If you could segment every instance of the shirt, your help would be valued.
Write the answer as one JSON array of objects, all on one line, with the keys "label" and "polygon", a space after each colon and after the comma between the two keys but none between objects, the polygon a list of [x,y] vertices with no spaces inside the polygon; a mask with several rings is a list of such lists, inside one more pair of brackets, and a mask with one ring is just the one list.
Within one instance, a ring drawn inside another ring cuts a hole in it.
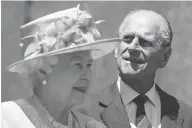
[{"label": "shirt", "polygon": [[9,102],[5,102],[1,104],[2,109],[2,113],[1,126],[3,128],[15,128],[13,127],[18,128],[37,128],[34,125],[19,106],[14,102],[12,101],[7,101]]},{"label": "shirt", "polygon": [[[152,127],[153,128],[160,128],[161,114],[161,103],[159,95],[156,89],[155,88],[156,85],[154,84],[152,88],[145,94],[149,99],[144,105],[145,109],[146,115]],[[122,81],[120,77],[118,77],[117,86],[122,98],[123,104],[126,105],[127,111],[126,109],[130,124],[132,128],[136,128],[135,124],[136,118],[136,114],[137,106],[132,100],[140,94],[134,90],[129,86]]]},{"label": "shirt", "polygon": [[[8,102],[4,102],[1,104],[2,110],[1,108],[2,112],[1,117],[2,115],[1,122],[1,127],[4,128],[44,128],[53,127],[54,124],[50,123],[50,122],[48,123],[44,121],[43,120],[41,116],[38,116],[41,114],[38,111],[30,105],[26,105],[23,107],[26,107],[25,111],[23,110],[21,106],[19,106],[16,102],[12,101],[6,101]],[[70,126],[68,127],[62,124],[58,123],[55,124],[54,128],[72,128],[72,122],[70,122]],[[33,111],[33,114],[28,115],[26,111],[27,110]],[[69,116],[72,116],[70,112]],[[57,121],[53,122],[54,123]]]}]

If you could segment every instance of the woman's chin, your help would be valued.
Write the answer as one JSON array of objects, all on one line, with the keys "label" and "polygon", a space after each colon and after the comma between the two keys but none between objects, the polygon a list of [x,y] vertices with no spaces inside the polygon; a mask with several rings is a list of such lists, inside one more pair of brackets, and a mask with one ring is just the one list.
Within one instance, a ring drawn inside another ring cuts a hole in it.
[{"label": "woman's chin", "polygon": [[81,92],[74,89],[73,89],[70,96],[70,101],[72,106],[79,105],[79,104],[83,104],[85,99],[85,97],[84,93]]}]

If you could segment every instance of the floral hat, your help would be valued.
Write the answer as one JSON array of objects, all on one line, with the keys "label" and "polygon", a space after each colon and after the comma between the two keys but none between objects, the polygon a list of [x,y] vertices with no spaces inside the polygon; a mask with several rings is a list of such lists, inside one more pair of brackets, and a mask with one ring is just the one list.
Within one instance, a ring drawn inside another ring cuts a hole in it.
[{"label": "floral hat", "polygon": [[53,57],[54,55],[70,53],[80,51],[91,50],[91,55],[94,60],[99,58],[113,51],[120,43],[120,39],[116,38],[99,40],[100,34],[96,27],[96,25],[104,21],[102,20],[94,22],[91,14],[86,11],[81,11],[78,4],[77,7],[53,13],[40,18],[30,22],[20,27],[21,33],[21,37],[22,35],[20,46],[24,51],[24,59],[13,64],[12,64],[6,68],[8,71],[18,73],[29,72],[41,65],[43,59],[49,57]]}]

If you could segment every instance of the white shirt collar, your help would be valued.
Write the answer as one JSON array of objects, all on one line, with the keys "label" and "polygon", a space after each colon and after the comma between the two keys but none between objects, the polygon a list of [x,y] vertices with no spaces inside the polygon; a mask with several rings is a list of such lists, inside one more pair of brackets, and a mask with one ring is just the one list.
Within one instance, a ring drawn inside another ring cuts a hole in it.
[{"label": "white shirt collar", "polygon": [[[146,115],[149,121],[152,125],[152,127],[157,128],[157,127],[159,128],[161,119],[161,103],[159,95],[155,87],[156,85],[154,84],[152,88],[145,94],[150,100],[149,100],[145,103],[145,107]],[[135,103],[131,102],[133,99],[139,95],[139,93],[138,93],[129,86],[124,83],[121,79],[122,78],[118,77],[117,84],[117,86],[121,95],[123,103],[129,109],[127,110],[130,123],[134,123],[135,121],[136,112],[136,108]]]},{"label": "white shirt collar", "polygon": [[[134,90],[129,86],[122,81],[120,77],[118,77],[117,84],[117,86],[122,97],[122,98],[124,105],[126,105],[132,101],[133,99],[139,95],[139,93]],[[145,94],[156,107],[159,107],[160,105],[157,99],[159,99],[158,91],[157,93],[155,86],[155,82],[153,86],[153,87]]]},{"label": "white shirt collar", "polygon": [[157,93],[155,82],[153,86],[145,95],[150,99],[150,100],[153,104],[154,105],[156,106],[154,107],[160,107],[159,99],[160,99],[158,92]]}]

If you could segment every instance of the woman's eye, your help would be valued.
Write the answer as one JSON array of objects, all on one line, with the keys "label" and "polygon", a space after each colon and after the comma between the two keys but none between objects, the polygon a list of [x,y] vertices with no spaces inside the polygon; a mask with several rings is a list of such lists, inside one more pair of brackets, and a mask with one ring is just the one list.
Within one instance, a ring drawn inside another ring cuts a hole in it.
[{"label": "woman's eye", "polygon": [[87,64],[87,67],[91,67],[93,65],[91,64]]},{"label": "woman's eye", "polygon": [[82,64],[80,63],[76,63],[74,64],[80,68],[82,68]]}]

